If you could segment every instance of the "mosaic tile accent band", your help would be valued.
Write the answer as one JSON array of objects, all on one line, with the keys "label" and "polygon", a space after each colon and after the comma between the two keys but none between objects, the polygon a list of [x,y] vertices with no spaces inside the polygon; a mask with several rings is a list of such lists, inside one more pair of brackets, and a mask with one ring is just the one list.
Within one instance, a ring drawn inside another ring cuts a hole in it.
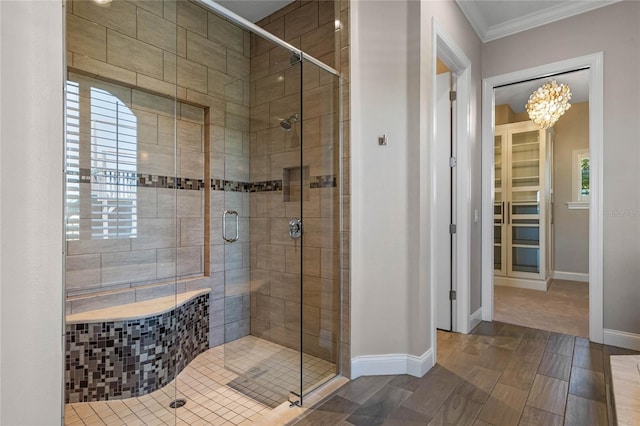
[{"label": "mosaic tile accent band", "polygon": [[198,355],[208,349],[209,319],[209,294],[203,294],[166,313],[140,319],[110,322],[66,324],[65,403],[99,401],[122,399],[147,394],[168,384]]},{"label": "mosaic tile accent band", "polygon": [[[191,190],[203,190],[206,182],[202,179],[182,178],[178,177],[143,174],[128,172],[118,172],[118,177],[121,182],[128,181],[126,185],[150,188],[178,189]],[[284,188],[282,180],[276,180],[256,182],[246,182],[217,179],[211,179],[210,189],[217,191],[240,192],[252,193],[253,192],[263,192],[280,191]],[[325,175],[321,176],[311,176],[309,182],[311,189],[333,187],[337,187],[337,177],[334,175]],[[95,175],[92,175],[91,169],[81,168],[79,173],[70,170],[66,171],[68,176],[79,176],[79,183],[89,183],[93,182]]]}]

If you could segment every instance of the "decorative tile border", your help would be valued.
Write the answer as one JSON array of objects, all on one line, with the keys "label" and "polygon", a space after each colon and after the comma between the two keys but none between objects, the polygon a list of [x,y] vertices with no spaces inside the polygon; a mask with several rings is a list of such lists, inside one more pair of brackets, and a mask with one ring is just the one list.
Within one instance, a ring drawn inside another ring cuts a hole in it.
[{"label": "decorative tile border", "polygon": [[65,380],[65,403],[113,400],[143,395],[160,388],[171,382],[182,369],[198,355],[208,349],[209,319],[209,293],[199,296],[164,314],[132,320],[106,322],[69,324],[65,326],[66,343]]},{"label": "decorative tile border", "polygon": [[[119,172],[120,178],[124,180],[130,180],[132,186],[151,188],[178,189],[187,190],[203,190],[205,187],[205,181],[201,179],[182,178],[178,177],[143,174],[128,172]],[[283,187],[283,180],[275,180],[255,182],[247,182],[218,179],[211,179],[210,189],[216,191],[239,192],[253,193],[251,192],[263,192],[282,191]],[[337,187],[337,177],[334,175],[323,175],[309,177],[309,188],[313,189],[320,188]],[[91,173],[91,169],[81,168],[79,173],[72,171],[67,171],[67,176],[79,176],[79,183],[91,183],[94,177]]]}]

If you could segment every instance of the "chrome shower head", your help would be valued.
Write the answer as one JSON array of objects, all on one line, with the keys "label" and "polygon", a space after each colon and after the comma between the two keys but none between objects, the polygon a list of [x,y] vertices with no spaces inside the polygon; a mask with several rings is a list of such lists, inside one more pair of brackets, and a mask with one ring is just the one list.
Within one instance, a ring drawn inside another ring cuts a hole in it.
[{"label": "chrome shower head", "polygon": [[292,127],[292,123],[296,123],[299,119],[299,115],[296,113],[285,119],[283,119],[280,123],[280,125],[281,129],[287,132],[291,131]]}]

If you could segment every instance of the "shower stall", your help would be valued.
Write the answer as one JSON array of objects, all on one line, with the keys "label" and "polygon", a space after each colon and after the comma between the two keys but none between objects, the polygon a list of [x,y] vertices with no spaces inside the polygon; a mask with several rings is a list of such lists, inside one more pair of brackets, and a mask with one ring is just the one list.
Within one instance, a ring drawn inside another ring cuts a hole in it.
[{"label": "shower stall", "polygon": [[65,166],[65,295],[66,299],[65,424],[237,424],[258,420],[280,404],[303,405],[305,395],[341,373],[343,218],[340,74],[340,2],[327,1],[293,2],[254,25],[210,0],[66,0],[67,56]]}]

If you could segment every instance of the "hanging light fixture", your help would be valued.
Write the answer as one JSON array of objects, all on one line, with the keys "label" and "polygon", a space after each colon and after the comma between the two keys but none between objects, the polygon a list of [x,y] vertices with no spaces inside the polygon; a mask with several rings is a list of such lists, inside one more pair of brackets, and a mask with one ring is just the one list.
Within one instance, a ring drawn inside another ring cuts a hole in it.
[{"label": "hanging light fixture", "polygon": [[569,102],[571,98],[571,91],[567,84],[558,84],[554,79],[545,83],[531,94],[526,105],[526,109],[531,120],[543,129],[546,129],[553,126],[557,121],[571,106]]}]

